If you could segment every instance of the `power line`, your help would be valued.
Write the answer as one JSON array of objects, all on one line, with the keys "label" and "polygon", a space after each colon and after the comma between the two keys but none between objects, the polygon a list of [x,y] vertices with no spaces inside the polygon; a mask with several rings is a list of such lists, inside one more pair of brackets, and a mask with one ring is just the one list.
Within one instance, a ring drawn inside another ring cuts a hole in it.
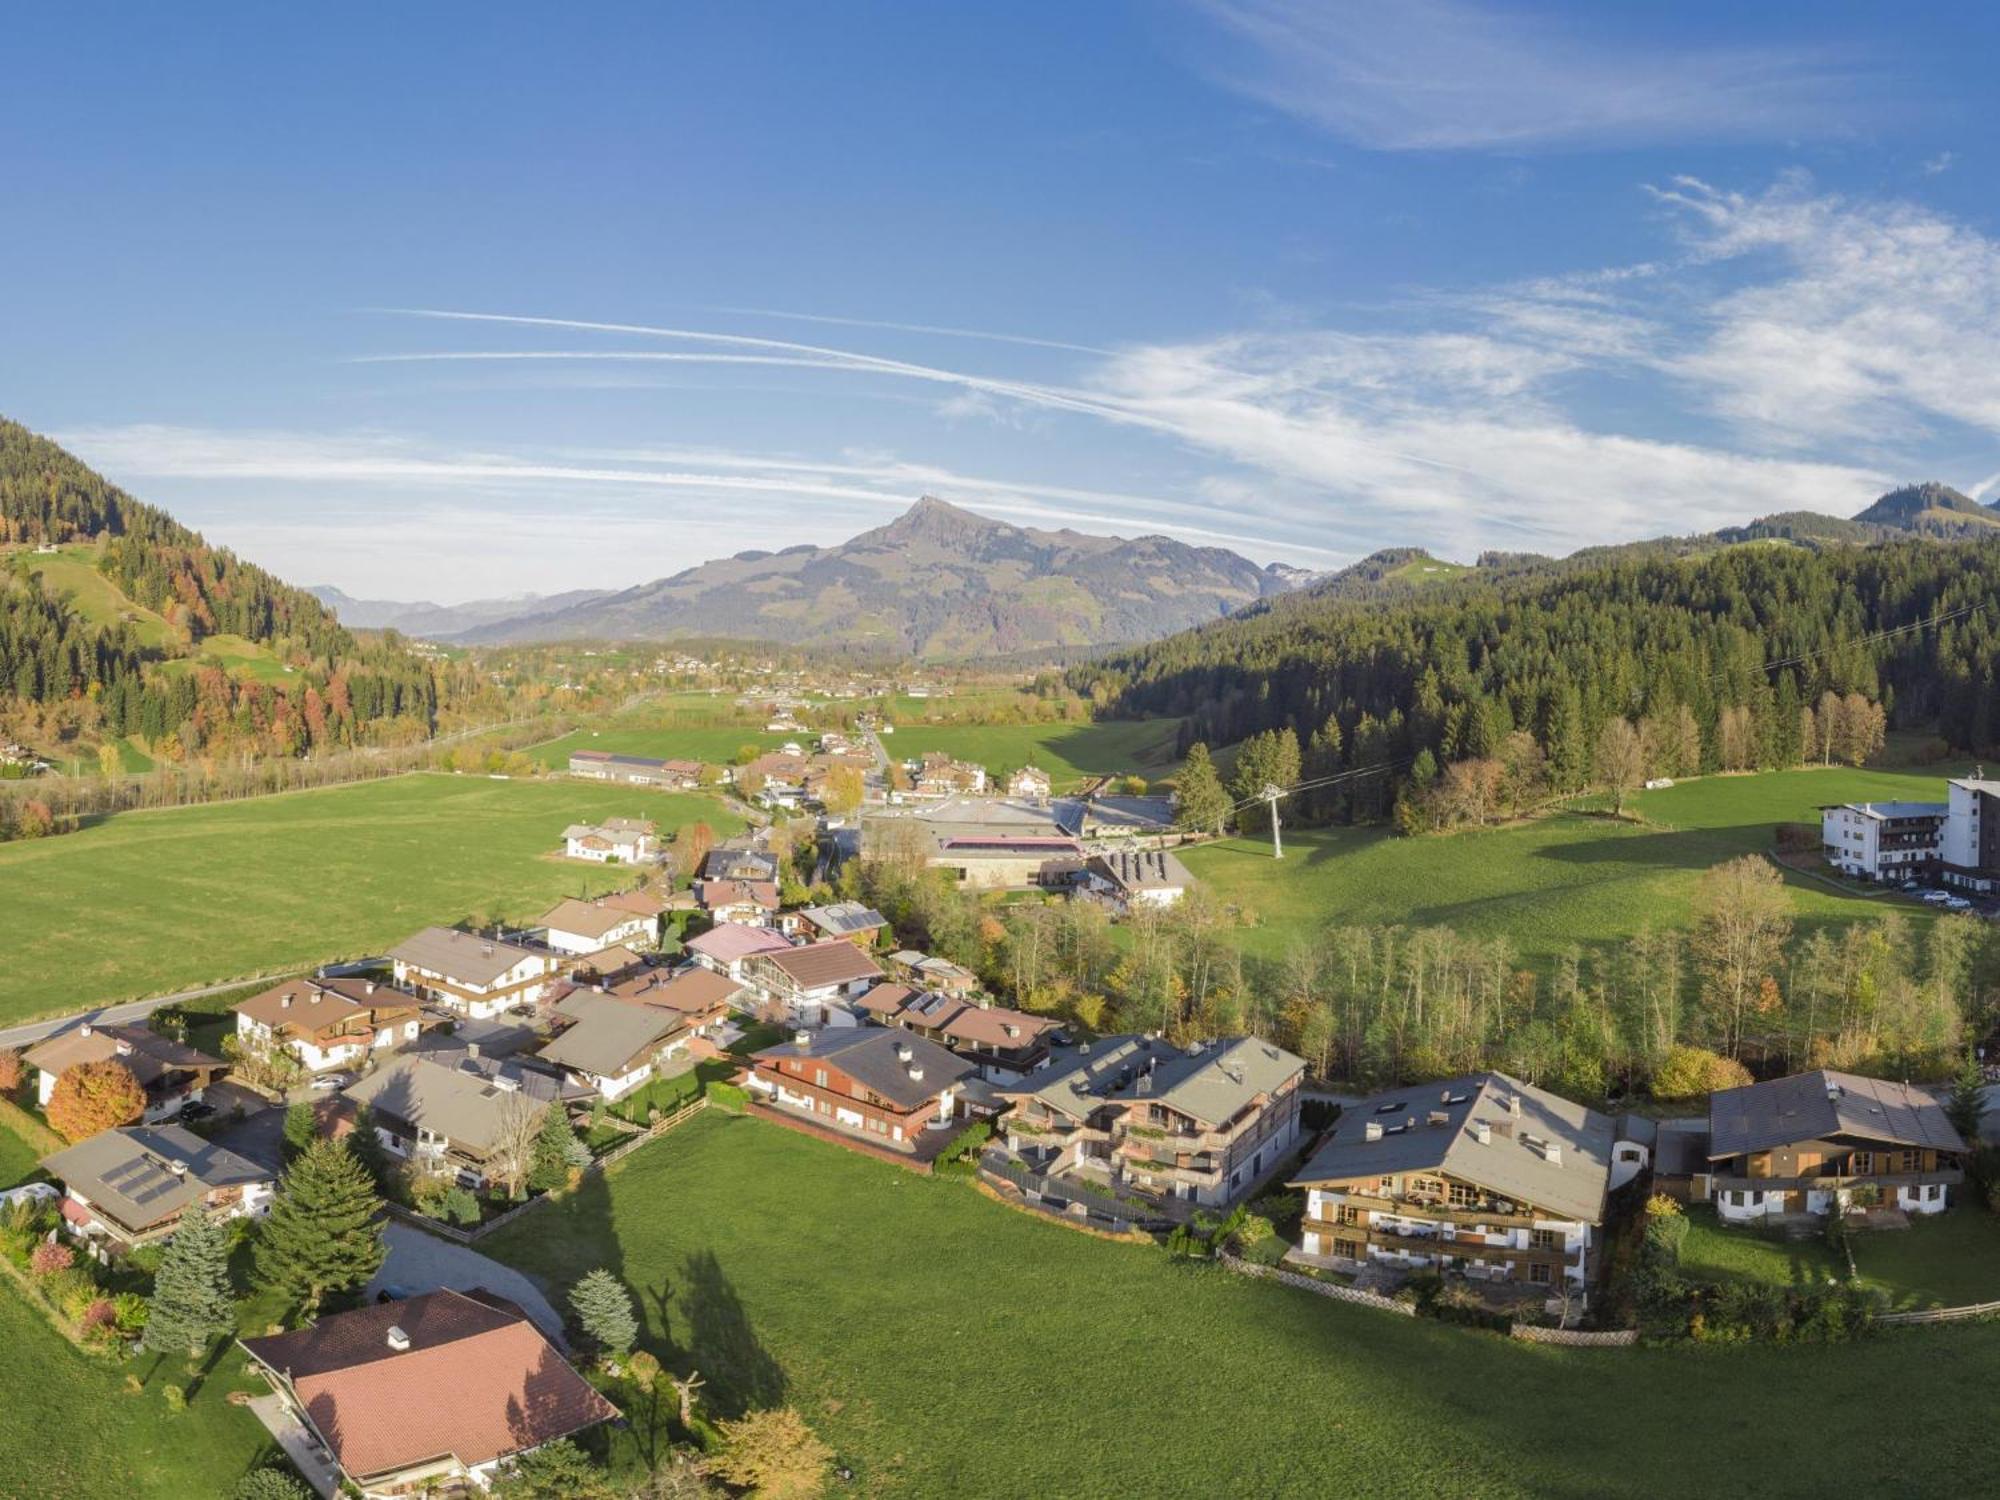
[{"label": "power line", "polygon": [[[1802,665],[1827,655],[1922,630],[1934,625],[1975,613],[1983,606],[1976,602],[1938,613],[1926,619],[1886,629],[1849,641],[1825,647],[1815,651],[1763,663],[1761,670],[1767,673],[1780,668]],[[1733,674],[1734,669],[1726,669],[1710,674],[1709,681],[1714,681]]]}]

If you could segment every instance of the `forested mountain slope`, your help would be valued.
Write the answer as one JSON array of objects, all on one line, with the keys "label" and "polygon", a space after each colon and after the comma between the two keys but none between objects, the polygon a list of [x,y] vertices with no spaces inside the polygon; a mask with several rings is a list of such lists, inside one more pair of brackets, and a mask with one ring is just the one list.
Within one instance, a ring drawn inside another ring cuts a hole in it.
[{"label": "forested mountain slope", "polygon": [[50,440],[0,419],[0,729],[46,748],[54,741],[139,736],[170,756],[223,749],[290,754],[382,737],[393,720],[397,738],[423,735],[434,722],[438,691],[430,667],[393,642],[364,648],[317,599],[206,541],[164,512],[121,491]]},{"label": "forested mountain slope", "polygon": [[[1703,765],[1719,763],[1723,709],[1748,708],[1767,764],[1795,760],[1801,709],[1824,691],[1857,692],[1885,703],[1893,726],[1932,728],[1955,746],[1985,754],[2000,742],[2000,543],[1903,543],[1858,547],[1742,546],[1687,559],[1625,559],[1548,576],[1473,577],[1412,597],[1364,602],[1302,595],[1073,670],[1074,687],[1105,692],[1124,713],[1187,716],[1182,741],[1226,744],[1263,730],[1291,728],[1303,744],[1322,743],[1311,771],[1429,756],[1434,764],[1495,754],[1510,731],[1527,730],[1543,745],[1556,783],[1582,785],[1601,724],[1613,717],[1671,716],[1686,705],[1701,728]],[[1953,616],[1932,627],[1909,629],[1942,613]]]}]

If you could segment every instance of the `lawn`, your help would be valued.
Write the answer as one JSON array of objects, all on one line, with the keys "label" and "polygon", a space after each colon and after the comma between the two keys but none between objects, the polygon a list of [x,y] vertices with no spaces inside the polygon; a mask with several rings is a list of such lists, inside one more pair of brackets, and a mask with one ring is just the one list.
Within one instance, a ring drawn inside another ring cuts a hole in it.
[{"label": "lawn", "polygon": [[7,953],[0,967],[0,1023],[379,952],[425,924],[535,915],[560,895],[594,894],[632,881],[628,870],[570,864],[552,856],[567,823],[621,814],[652,817],[665,829],[701,819],[723,834],[741,823],[713,799],[569,782],[417,775],[210,806],[121,814],[63,837],[0,845],[0,909],[6,912]]},{"label": "lawn", "polygon": [[[1702,779],[1634,797],[1632,806],[1645,821],[1620,822],[1586,813],[1560,813],[1506,828],[1405,839],[1378,828],[1301,829],[1284,833],[1285,859],[1273,861],[1268,838],[1231,839],[1183,852],[1189,869],[1219,895],[1254,912],[1262,924],[1241,934],[1246,951],[1275,958],[1300,934],[1319,926],[1394,922],[1510,937],[1530,961],[1544,962],[1567,945],[1621,939],[1645,925],[1685,926],[1696,881],[1705,869],[1742,853],[1769,850],[1778,821],[1818,823],[1818,803],[1894,798],[1942,799],[1944,776],[1962,772],[1955,767],[1911,771],[1803,770]],[[1893,904],[1923,924],[1932,914],[1916,902],[1835,889],[1802,873],[1786,874],[1801,926],[1875,915]]]},{"label": "lawn", "polygon": [[[262,1383],[247,1377],[240,1352],[228,1350],[180,1414],[167,1411],[161,1387],[187,1378],[178,1364],[153,1372],[150,1357],[127,1363],[87,1356],[63,1339],[11,1284],[0,1284],[0,1342],[9,1375],[0,1391],[0,1494],[12,1497],[156,1497],[161,1500],[224,1495],[273,1448],[266,1433],[248,1409],[226,1404],[229,1389],[262,1390]],[[142,1393],[128,1393],[123,1384],[127,1369],[149,1381]]]},{"label": "lawn", "polygon": [[[1895,1308],[1957,1306],[2000,1299],[2000,1217],[1967,1202],[1934,1219],[1914,1219],[1910,1229],[1861,1231],[1849,1237],[1859,1284],[1881,1291]],[[1711,1209],[1697,1206],[1688,1213],[1690,1229],[1681,1251],[1681,1266],[1690,1277],[1745,1278],[1787,1285],[1846,1278],[1846,1267],[1818,1236],[1794,1242],[1747,1227],[1721,1227]]]},{"label": "lawn", "polygon": [[757,726],[704,724],[667,728],[582,729],[528,748],[524,753],[538,764],[558,770],[565,768],[573,750],[588,749],[660,759],[687,759],[716,764],[733,763],[742,747],[753,745],[761,751],[774,750],[791,740],[810,750],[817,736],[810,731],[779,734],[763,732],[761,721]]},{"label": "lawn", "polygon": [[997,773],[1033,763],[1049,773],[1059,791],[1087,777],[1112,773],[1134,773],[1152,780],[1169,775],[1178,763],[1175,744],[1180,722],[1176,719],[1142,720],[1109,720],[1096,722],[960,725],[897,724],[896,732],[882,741],[892,757],[911,760],[930,750],[983,765]]},{"label": "lawn", "polygon": [[[640,1292],[648,1344],[676,1369],[700,1368],[711,1415],[770,1400],[795,1403],[856,1472],[856,1495],[981,1497],[1360,1494],[1412,1487],[1429,1496],[1652,1496],[1668,1474],[1677,1490],[1700,1494],[1938,1493],[1988,1482],[1984,1451],[1964,1439],[1962,1397],[2000,1375],[2000,1326],[1900,1330],[1850,1347],[1576,1350],[1530,1347],[1443,1324],[1409,1321],[1170,1260],[1157,1248],[1101,1241],[987,1201],[960,1179],[925,1179],[758,1121],[710,1112],[482,1246],[561,1287],[603,1263]],[[1896,1391],[1901,1424],[1895,1444],[1828,1444],[1822,1435],[1875,1420],[1884,1391]],[[629,1465],[647,1443],[647,1420],[614,1437],[614,1457]],[[1769,1423],[1754,1414],[1804,1409],[1813,1423]]]}]

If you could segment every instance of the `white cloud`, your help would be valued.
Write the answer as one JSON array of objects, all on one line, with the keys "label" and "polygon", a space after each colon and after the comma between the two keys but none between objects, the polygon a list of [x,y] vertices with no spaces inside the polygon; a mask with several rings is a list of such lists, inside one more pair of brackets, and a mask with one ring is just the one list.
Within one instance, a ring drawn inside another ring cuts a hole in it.
[{"label": "white cloud", "polygon": [[[1864,76],[1835,51],[1805,42],[1769,47],[1688,46],[1652,41],[1619,44],[1590,40],[1575,21],[1557,23],[1454,0],[1196,0],[1238,44],[1235,61],[1209,62],[1225,84],[1360,146],[1392,150],[1595,148],[1661,142],[1783,140],[1843,134],[1874,112]],[[1587,13],[1583,22],[1615,20],[1612,7]]]},{"label": "white cloud", "polygon": [[1916,445],[1946,422],[2000,436],[2000,365],[1992,354],[2000,335],[2000,242],[1931,210],[1912,204],[1855,202],[1813,192],[1807,180],[1794,177],[1755,197],[1723,192],[1684,178],[1658,196],[1685,216],[1691,250],[1706,261],[1746,261],[1756,278],[1699,308],[1688,348],[1664,366],[1754,440],[1800,450],[1829,444]]}]

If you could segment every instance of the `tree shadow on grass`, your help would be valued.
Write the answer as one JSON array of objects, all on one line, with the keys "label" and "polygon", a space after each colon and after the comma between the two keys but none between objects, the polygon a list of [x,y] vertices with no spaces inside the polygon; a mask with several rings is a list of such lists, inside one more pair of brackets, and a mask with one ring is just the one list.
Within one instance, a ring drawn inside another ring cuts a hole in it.
[{"label": "tree shadow on grass", "polygon": [[[781,1364],[758,1339],[745,1306],[712,1250],[703,1250],[688,1256],[677,1283],[662,1283],[644,1293],[677,1369],[699,1371],[704,1379],[703,1405],[721,1417],[737,1417],[750,1410],[782,1404],[789,1383]],[[670,1316],[677,1308],[685,1325],[684,1337],[675,1337]]]}]

